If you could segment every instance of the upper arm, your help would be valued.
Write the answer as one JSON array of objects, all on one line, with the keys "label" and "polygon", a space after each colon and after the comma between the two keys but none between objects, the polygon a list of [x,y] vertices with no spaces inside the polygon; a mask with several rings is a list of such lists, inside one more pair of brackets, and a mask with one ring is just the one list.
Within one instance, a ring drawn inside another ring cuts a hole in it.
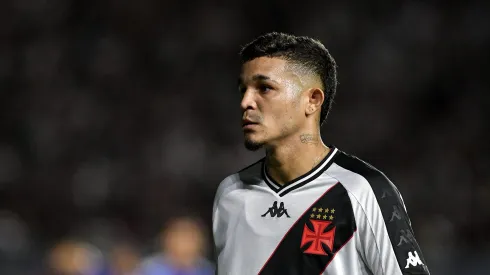
[{"label": "upper arm", "polygon": [[430,274],[420,248],[415,238],[411,223],[404,204],[401,195],[393,184],[381,173],[380,174],[365,180],[368,180],[372,190],[371,194],[367,196],[362,203],[362,212],[363,217],[360,217],[358,226],[360,235],[361,251],[365,258],[366,263],[375,274]]},{"label": "upper arm", "polygon": [[216,191],[213,203],[213,210],[212,208],[213,213],[212,214],[213,231],[214,233],[216,228],[218,225],[218,214],[219,216],[218,208],[219,202],[221,198],[225,192],[233,183],[232,176],[230,176],[221,181],[218,186],[217,191]]},{"label": "upper arm", "polygon": [[229,190],[233,189],[234,184],[233,175],[226,178],[220,183],[216,192],[213,204],[212,221],[213,238],[214,242],[215,249],[216,254],[218,254],[220,249],[223,245],[224,239],[222,236],[226,229],[226,225],[225,218],[221,217],[223,214],[220,213],[220,201],[222,197],[226,195]]}]

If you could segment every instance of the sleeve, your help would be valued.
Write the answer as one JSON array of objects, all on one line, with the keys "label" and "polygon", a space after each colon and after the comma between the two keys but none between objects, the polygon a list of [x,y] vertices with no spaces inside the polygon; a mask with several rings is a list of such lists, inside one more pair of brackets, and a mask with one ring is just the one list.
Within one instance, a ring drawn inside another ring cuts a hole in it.
[{"label": "sleeve", "polygon": [[223,183],[224,182],[221,182],[216,192],[213,204],[212,215],[212,221],[213,243],[213,255],[214,261],[216,264],[214,272],[215,275],[219,274],[218,271],[218,258],[219,254],[218,241],[219,243],[218,236],[219,229],[218,210],[218,206],[220,194],[220,188]]},{"label": "sleeve", "polygon": [[[218,209],[218,205],[220,197],[221,190],[220,189],[223,183],[224,182],[221,182],[215,194],[214,201],[213,200],[212,219],[212,224],[213,242],[214,246],[213,244],[214,259],[217,264],[217,262],[219,253],[218,248],[218,238],[219,226],[219,222],[218,215],[219,217]],[[216,269],[216,273],[217,275],[217,271]]]},{"label": "sleeve", "polygon": [[366,196],[362,205],[362,214],[358,221],[359,239],[362,254],[368,267],[375,275],[418,274],[430,274],[421,250],[417,242],[401,195],[395,186],[382,174],[368,179],[373,192]]},{"label": "sleeve", "polygon": [[[219,185],[216,192],[213,204],[212,215],[212,225],[214,248],[214,259],[216,264],[218,262],[218,257],[220,253],[224,246],[225,241],[226,223],[226,217],[223,216],[223,213],[220,213],[220,206],[219,208],[220,201],[225,193],[233,188],[234,184],[233,178],[234,174],[224,179]],[[218,274],[218,264],[217,264],[215,270],[215,274]]]},{"label": "sleeve", "polygon": [[[231,183],[229,177],[225,179],[219,184],[219,185],[215,194],[213,205],[212,214],[212,222],[213,236],[215,249],[217,249],[220,244],[220,236],[223,231],[223,223],[220,218],[219,207],[219,203],[222,196],[225,190]],[[214,251],[217,252],[219,251]]]}]

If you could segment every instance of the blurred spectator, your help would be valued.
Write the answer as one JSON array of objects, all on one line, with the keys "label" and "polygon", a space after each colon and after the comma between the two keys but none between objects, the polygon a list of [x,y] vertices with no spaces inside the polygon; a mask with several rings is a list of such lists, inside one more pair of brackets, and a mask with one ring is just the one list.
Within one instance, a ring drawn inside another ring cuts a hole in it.
[{"label": "blurred spectator", "polygon": [[102,267],[102,256],[96,248],[88,244],[82,242],[71,240],[64,240],[56,245],[50,252],[48,260],[48,274],[53,275],[98,275]]},{"label": "blurred spectator", "polygon": [[203,257],[205,250],[205,239],[203,229],[199,222],[191,218],[183,217],[171,221],[163,230],[160,237],[161,252],[147,260],[143,263],[141,269],[138,271],[138,275],[210,275],[214,274],[212,264]]},{"label": "blurred spectator", "polygon": [[137,275],[136,270],[140,262],[139,253],[134,246],[128,243],[119,243],[114,246],[110,252],[106,265],[103,271],[97,275]]}]

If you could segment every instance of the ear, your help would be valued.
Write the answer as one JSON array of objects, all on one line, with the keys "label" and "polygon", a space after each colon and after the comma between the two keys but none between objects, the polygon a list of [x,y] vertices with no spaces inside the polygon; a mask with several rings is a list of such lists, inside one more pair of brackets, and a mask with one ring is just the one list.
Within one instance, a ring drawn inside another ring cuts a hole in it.
[{"label": "ear", "polygon": [[321,112],[321,107],[323,103],[324,99],[324,93],[321,89],[317,88],[312,88],[307,91],[306,95],[308,96],[308,100],[306,108],[306,114],[307,116],[315,114],[317,112]]}]

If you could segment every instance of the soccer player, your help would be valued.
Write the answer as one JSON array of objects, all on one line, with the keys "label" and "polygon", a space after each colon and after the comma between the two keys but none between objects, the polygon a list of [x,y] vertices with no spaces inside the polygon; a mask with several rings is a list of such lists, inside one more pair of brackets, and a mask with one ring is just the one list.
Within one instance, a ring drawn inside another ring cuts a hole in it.
[{"label": "soccer player", "polygon": [[250,150],[266,149],[264,158],[223,180],[217,190],[213,208],[213,230],[217,261],[217,273],[237,275],[244,274],[292,274],[365,275],[429,274],[423,255],[415,239],[402,197],[391,181],[380,171],[364,161],[343,152],[334,146],[326,146],[321,139],[320,127],[325,121],[335,95],[337,82],[336,63],[326,48],[317,40],[280,33],[270,33],[257,38],[243,48],[240,54],[242,64],[238,87],[241,96],[242,126],[246,148]]}]

